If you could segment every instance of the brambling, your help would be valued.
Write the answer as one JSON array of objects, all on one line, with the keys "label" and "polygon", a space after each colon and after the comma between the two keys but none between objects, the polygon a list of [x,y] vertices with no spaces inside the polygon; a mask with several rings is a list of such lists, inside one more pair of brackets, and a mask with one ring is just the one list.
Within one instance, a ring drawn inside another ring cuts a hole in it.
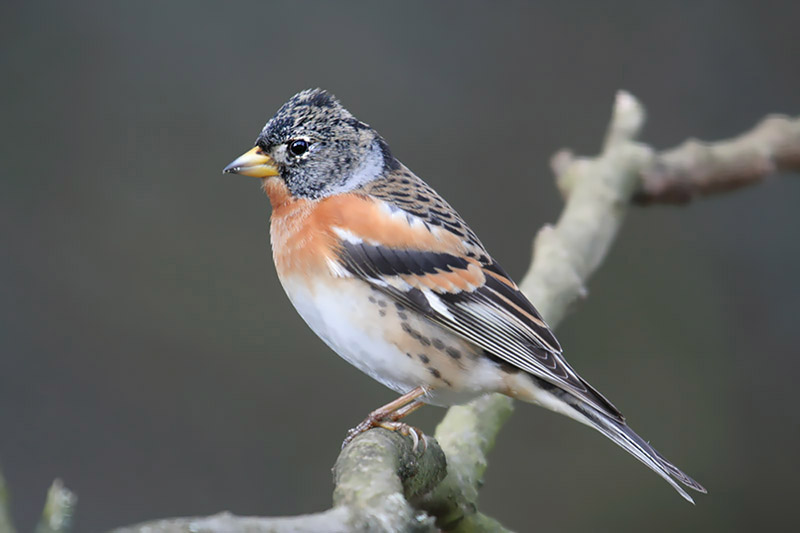
[{"label": "brambling", "polygon": [[330,93],[316,88],[296,94],[265,124],[253,148],[228,165],[223,171],[261,178],[272,207],[270,233],[276,272],[292,304],[314,332],[339,355],[365,373],[404,396],[377,410],[349,433],[347,441],[360,432],[378,426],[401,431],[418,439],[419,432],[399,420],[424,404],[447,406],[463,403],[487,393],[497,392],[559,412],[599,431],[657,473],[691,503],[692,499],[680,484],[704,493],[704,488],[664,458],[629,427],[619,410],[573,370],[562,354],[561,346],[539,313],[453,208],[437,193],[393,156],[386,142],[374,129],[352,116]]}]

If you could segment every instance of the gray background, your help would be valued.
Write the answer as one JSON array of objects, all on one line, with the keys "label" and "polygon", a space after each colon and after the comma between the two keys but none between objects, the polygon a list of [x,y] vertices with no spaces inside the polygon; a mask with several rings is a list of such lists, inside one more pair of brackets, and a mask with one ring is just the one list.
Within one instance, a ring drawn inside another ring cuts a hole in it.
[{"label": "gray background", "polygon": [[[4,3],[0,9],[0,74],[2,121],[0,149],[0,460],[13,491],[13,509],[23,531],[33,526],[48,484],[58,475],[80,495],[78,530],[89,532],[146,519],[217,512],[272,515],[318,511],[330,505],[331,469],[346,429],[394,394],[351,368],[314,337],[291,308],[276,279],[267,242],[268,203],[254,179],[220,175],[221,168],[250,147],[261,126],[283,101],[300,89],[322,85],[387,138],[397,156],[450,200],[514,277],[524,274],[535,230],[556,218],[562,205],[547,165],[550,155],[565,144],[587,155],[598,149],[615,91],[625,87],[643,100],[650,114],[644,140],[664,149],[692,136],[714,140],[742,132],[768,112],[800,113],[800,2],[584,2],[226,3]],[[796,524],[800,431],[796,391],[800,180],[790,177],[686,207],[633,209],[606,264],[591,283],[591,295],[557,332],[572,364],[624,411],[633,427],[711,491],[693,508],[627,454],[579,424],[523,404],[497,441],[481,498],[481,508],[520,531],[752,531]],[[444,411],[430,407],[411,419],[430,432]]]}]

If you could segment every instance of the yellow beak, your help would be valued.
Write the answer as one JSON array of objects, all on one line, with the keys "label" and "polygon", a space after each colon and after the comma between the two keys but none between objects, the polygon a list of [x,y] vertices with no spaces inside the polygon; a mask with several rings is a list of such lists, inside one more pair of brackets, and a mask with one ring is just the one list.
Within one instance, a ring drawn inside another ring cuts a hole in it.
[{"label": "yellow beak", "polygon": [[258,146],[256,146],[236,159],[223,169],[223,173],[232,173],[261,178],[265,178],[278,175],[278,170],[273,159],[269,156]]}]

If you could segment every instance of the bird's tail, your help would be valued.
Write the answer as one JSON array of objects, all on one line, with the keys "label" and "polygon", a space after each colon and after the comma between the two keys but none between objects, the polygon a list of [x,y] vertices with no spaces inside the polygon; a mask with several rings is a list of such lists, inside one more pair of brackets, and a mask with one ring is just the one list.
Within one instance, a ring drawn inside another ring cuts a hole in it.
[{"label": "bird's tail", "polygon": [[564,394],[570,398],[563,398],[580,416],[574,418],[596,429],[615,443],[627,451],[669,483],[681,496],[691,503],[695,502],[680,484],[702,493],[707,493],[706,489],[666,459],[643,439],[624,422],[620,422],[598,411],[591,406],[577,399],[573,398],[568,394]]}]

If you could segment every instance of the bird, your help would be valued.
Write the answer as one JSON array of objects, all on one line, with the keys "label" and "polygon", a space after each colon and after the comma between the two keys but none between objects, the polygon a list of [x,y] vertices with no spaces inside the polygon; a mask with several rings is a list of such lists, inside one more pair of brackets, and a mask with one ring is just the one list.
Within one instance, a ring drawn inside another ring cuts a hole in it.
[{"label": "bird", "polygon": [[432,188],[397,159],[380,133],[351,114],[330,92],[322,89],[307,89],[286,101],[258,134],[254,147],[226,166],[223,172],[259,178],[271,204],[270,236],[276,273],[289,300],[311,329],[340,357],[402,396],[380,408],[349,432],[344,444],[362,432],[378,426],[412,436],[415,447],[422,433],[400,420],[426,403],[444,407],[464,403],[488,393],[499,393],[552,410],[594,428],[662,477],[686,500],[695,503],[683,486],[705,494],[705,488],[677,468],[630,428],[620,411],[570,366],[555,335],[519,287],[489,253],[461,216]]}]

